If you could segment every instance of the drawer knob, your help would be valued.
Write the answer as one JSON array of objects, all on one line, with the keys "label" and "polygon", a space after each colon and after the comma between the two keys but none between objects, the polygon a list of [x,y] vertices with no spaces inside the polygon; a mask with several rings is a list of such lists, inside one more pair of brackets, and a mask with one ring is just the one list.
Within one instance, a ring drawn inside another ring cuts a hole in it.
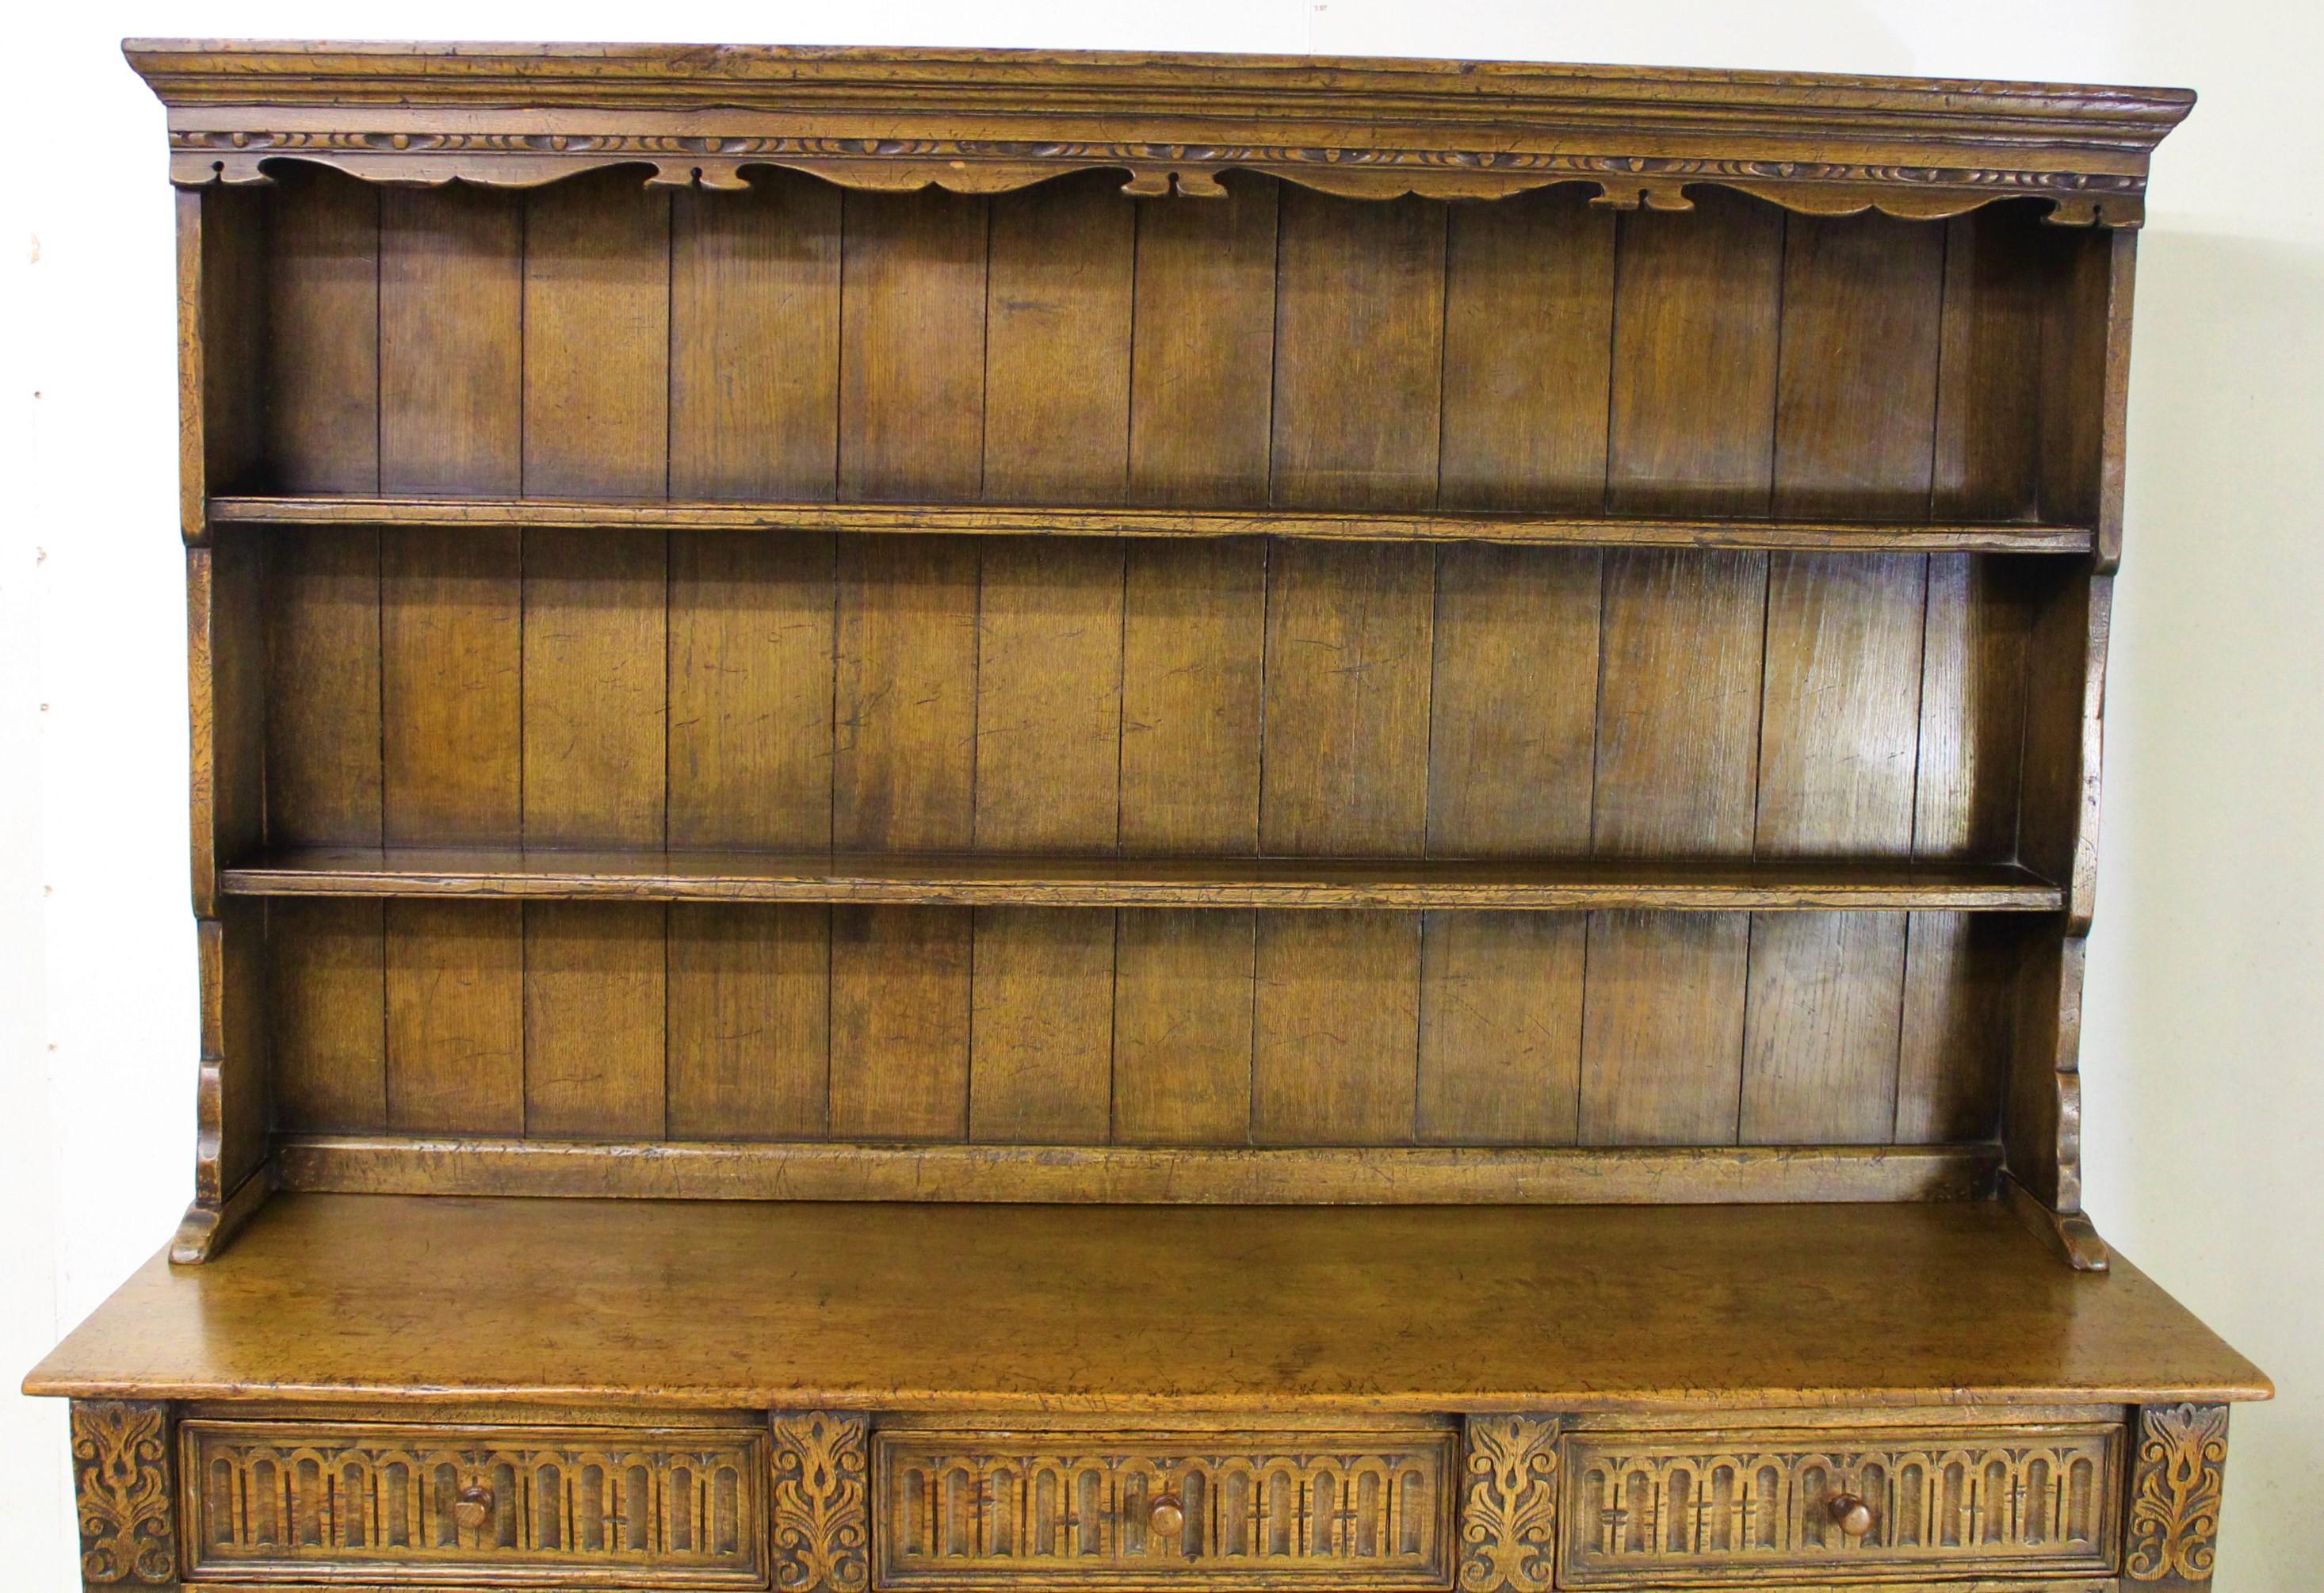
[{"label": "drawer knob", "polygon": [[473,1484],[459,1490],[453,1503],[453,1514],[456,1524],[462,1530],[473,1533],[481,1529],[492,1514],[494,1502],[494,1491],[487,1485]]},{"label": "drawer knob", "polygon": [[1148,1530],[1155,1537],[1176,1538],[1186,1524],[1182,1500],[1176,1494],[1165,1492],[1155,1496],[1150,1504],[1148,1520]]},{"label": "drawer knob", "polygon": [[1869,1504],[1860,1496],[1841,1491],[1833,1495],[1826,1501],[1829,1519],[1845,1533],[1853,1536],[1860,1536],[1869,1532],[1874,1524],[1874,1513]]}]

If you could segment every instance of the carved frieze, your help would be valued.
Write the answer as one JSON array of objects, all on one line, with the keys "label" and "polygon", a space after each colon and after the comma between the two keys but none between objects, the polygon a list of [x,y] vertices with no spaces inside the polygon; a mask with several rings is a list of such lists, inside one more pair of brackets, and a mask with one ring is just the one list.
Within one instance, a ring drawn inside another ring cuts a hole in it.
[{"label": "carved frieze", "polygon": [[771,1506],[775,1586],[784,1593],[857,1593],[868,1585],[869,1514],[866,1484],[866,1419],[827,1413],[777,1413],[771,1419],[773,1440]]},{"label": "carved frieze", "polygon": [[1555,1558],[1559,1422],[1554,1418],[1522,1415],[1491,1415],[1468,1418],[1460,1527],[1461,1552],[1459,1584],[1463,1593],[1545,1593],[1552,1585]]},{"label": "carved frieze", "polygon": [[92,1585],[171,1583],[178,1575],[167,1405],[158,1404],[100,1401],[74,1403],[69,1415],[84,1583]]},{"label": "carved frieze", "polygon": [[2133,1581],[2207,1586],[2211,1579],[2223,1492],[2229,1410],[2224,1405],[2181,1404],[2143,1408],[2128,1518],[2126,1571]]}]

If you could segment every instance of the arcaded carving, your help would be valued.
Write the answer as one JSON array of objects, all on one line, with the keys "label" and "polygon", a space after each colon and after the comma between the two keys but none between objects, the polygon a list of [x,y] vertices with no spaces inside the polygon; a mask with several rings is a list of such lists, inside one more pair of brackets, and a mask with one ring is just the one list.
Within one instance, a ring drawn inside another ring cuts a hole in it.
[{"label": "arcaded carving", "polygon": [[1471,1416],[1466,1424],[1467,1441],[1460,1528],[1461,1553],[1459,1582],[1463,1593],[1545,1593],[1552,1585],[1555,1559],[1558,1422],[1554,1419],[1531,1416]]},{"label": "arcaded carving", "polygon": [[85,1582],[91,1585],[171,1583],[176,1577],[176,1553],[167,1408],[164,1404],[103,1401],[74,1403],[69,1421]]},{"label": "arcaded carving", "polygon": [[2224,1484],[2228,1415],[2225,1404],[2145,1407],[2141,1413],[2139,1440],[2128,1524],[2126,1570],[2133,1580],[2208,1583],[2212,1574]]}]

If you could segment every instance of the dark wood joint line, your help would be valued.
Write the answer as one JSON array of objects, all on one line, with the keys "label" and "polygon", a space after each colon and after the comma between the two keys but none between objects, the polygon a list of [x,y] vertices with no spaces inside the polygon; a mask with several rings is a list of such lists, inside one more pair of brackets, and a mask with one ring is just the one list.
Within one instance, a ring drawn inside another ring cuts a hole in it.
[{"label": "dark wood joint line", "polygon": [[162,1403],[75,1400],[69,1416],[82,1580],[85,1588],[175,1588],[179,1584],[180,1561],[172,1457],[171,1407]]}]

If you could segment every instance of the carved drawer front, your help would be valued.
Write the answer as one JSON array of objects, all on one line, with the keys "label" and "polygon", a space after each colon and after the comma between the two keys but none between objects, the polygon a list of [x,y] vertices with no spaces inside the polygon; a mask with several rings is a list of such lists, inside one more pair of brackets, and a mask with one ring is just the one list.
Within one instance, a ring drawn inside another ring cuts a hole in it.
[{"label": "carved drawer front", "polygon": [[1205,1588],[1305,1585],[1323,1588],[1442,1589],[1452,1586],[1451,1430],[1409,1427],[1379,1431],[975,1433],[899,1431],[874,1434],[875,1562],[880,1585],[895,1588],[1130,1587],[1195,1583]]},{"label": "carved drawer front", "polygon": [[397,1583],[757,1588],[766,1586],[762,1480],[768,1461],[763,1433],[733,1429],[337,1425],[193,1420],[181,1423],[190,1579],[227,1582],[342,1580]]},{"label": "carved drawer front", "polygon": [[1563,1587],[1575,1588],[1846,1582],[1955,1576],[2109,1573],[2115,1569],[2124,1435],[2118,1424],[2071,1423],[2005,1429],[1922,1428],[1630,1433],[1587,1431],[1571,1435],[1564,1456]]}]

